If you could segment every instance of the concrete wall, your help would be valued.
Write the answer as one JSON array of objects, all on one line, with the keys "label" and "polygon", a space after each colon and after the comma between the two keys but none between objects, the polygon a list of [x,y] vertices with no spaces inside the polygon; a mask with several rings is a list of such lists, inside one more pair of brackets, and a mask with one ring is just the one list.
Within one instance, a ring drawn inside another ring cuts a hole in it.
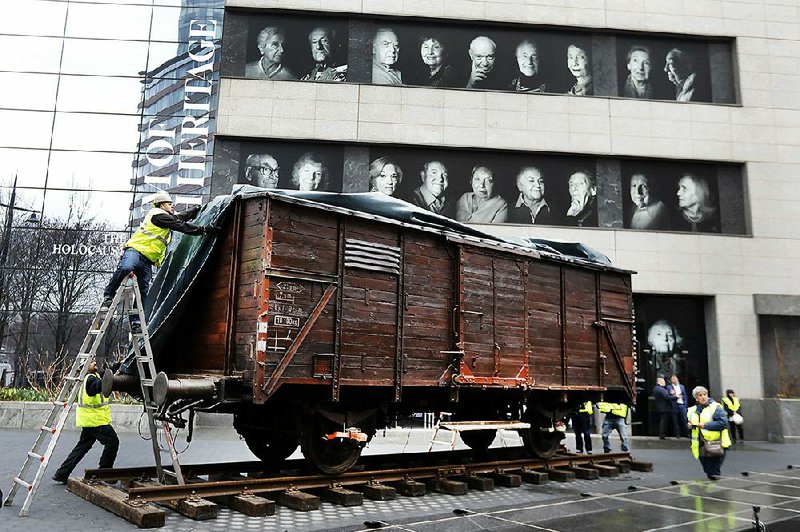
[{"label": "concrete wall", "polygon": [[484,227],[498,233],[582,241],[607,253],[617,265],[639,271],[633,286],[638,293],[685,294],[713,296],[716,338],[711,338],[720,359],[712,365],[719,374],[711,376],[714,397],[726,388],[734,388],[741,398],[763,398],[757,318],[752,294],[800,295],[800,276],[795,274],[800,253],[800,186],[800,7],[794,2],[695,0],[688,2],[664,2],[653,0],[588,0],[582,3],[565,0],[445,0],[439,2],[408,0],[229,0],[228,6],[301,9],[364,14],[379,14],[531,23],[736,37],[734,59],[740,86],[740,106],[684,104],[597,97],[589,98],[398,87],[227,79],[222,80],[217,134],[247,137],[322,139],[357,142],[515,149],[605,155],[746,162],[746,208],[750,216],[752,237],[675,234],[624,230],[521,227]]},{"label": "concrete wall", "polygon": [[[0,405],[0,427],[5,428],[29,429],[36,430],[45,424],[52,408],[51,403],[38,402],[2,401]],[[118,432],[137,432],[143,412],[142,405],[131,405],[116,404],[111,405],[112,413],[112,424]],[[232,429],[233,423],[233,415],[225,414],[210,414],[198,412],[195,419],[195,429]],[[79,430],[75,425],[75,408],[73,408],[63,430]],[[141,428],[143,433],[148,432],[146,419],[141,419]]]}]

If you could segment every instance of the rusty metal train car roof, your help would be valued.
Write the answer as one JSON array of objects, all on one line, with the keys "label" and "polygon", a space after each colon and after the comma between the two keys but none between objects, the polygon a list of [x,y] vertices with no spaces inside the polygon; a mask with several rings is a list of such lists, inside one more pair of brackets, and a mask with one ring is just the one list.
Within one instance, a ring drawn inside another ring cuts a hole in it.
[{"label": "rusty metal train car roof", "polygon": [[280,201],[377,221],[442,235],[449,241],[500,250],[543,259],[576,264],[590,268],[631,273],[635,272],[613,266],[605,255],[583,244],[537,239],[527,239],[496,236],[476,229],[451,219],[422,209],[404,201],[377,192],[363,193],[302,192],[291,190],[266,189],[245,185],[234,189],[234,195],[239,195],[243,198],[268,197]]}]

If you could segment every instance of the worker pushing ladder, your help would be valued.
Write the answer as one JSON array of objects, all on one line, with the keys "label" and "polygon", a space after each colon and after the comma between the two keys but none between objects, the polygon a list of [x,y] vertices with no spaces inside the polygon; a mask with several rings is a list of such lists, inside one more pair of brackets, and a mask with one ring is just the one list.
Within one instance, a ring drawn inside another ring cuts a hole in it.
[{"label": "worker pushing ladder", "polygon": [[[144,408],[147,417],[159,481],[164,483],[166,475],[174,476],[179,484],[183,484],[184,480],[168,421],[159,418],[172,461],[173,471],[168,471],[162,467],[160,446],[158,442],[156,422],[158,407],[153,398],[156,373],[148,331],[145,320],[142,297],[135,276],[132,272],[118,289],[109,308],[101,307],[96,313],[78,354],[61,384],[60,390],[45,424],[41,429],[18,475],[14,479],[10,492],[3,502],[4,506],[11,506],[17,491],[22,486],[28,493],[19,513],[20,517],[26,517],[70,412],[85,379],[90,361],[95,357],[119,303],[123,303],[123,316],[138,316],[141,329],[132,331],[132,344],[139,374]],[[25,480],[32,466],[39,463],[32,481]]]}]

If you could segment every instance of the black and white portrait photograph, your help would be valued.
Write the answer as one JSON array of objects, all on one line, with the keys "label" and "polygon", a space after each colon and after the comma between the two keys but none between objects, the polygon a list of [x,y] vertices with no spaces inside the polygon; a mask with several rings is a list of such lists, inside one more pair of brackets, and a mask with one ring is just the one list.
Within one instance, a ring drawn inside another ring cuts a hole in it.
[{"label": "black and white portrait photograph", "polygon": [[619,96],[638,99],[657,99],[684,102],[711,102],[711,80],[708,45],[699,41],[626,36],[617,38],[617,60]]},{"label": "black and white portrait photograph", "polygon": [[[269,13],[264,15],[231,16],[232,22],[243,30],[242,41],[234,42],[227,46],[223,68],[231,70],[230,74],[257,79],[314,81],[321,82],[347,82],[347,69],[348,21],[339,17],[309,17]],[[241,53],[235,54],[230,52],[237,47]]]}]

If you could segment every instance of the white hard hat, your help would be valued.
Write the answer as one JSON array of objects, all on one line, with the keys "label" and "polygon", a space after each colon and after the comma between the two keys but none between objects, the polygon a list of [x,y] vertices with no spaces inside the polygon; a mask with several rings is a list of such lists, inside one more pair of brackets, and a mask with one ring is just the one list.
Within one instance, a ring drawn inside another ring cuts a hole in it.
[{"label": "white hard hat", "polygon": [[168,202],[172,203],[173,201],[170,195],[165,191],[160,191],[153,196],[152,201],[153,205],[157,205],[164,202]]}]

